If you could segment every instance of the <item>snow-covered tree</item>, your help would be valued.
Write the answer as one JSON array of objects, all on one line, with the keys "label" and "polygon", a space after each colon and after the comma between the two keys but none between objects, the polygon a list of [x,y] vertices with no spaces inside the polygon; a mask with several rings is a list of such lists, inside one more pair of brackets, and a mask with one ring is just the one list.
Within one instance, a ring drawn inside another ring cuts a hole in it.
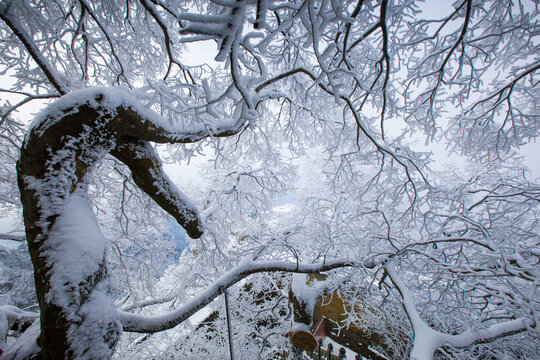
[{"label": "snow-covered tree", "polygon": [[[540,6],[537,0],[449,1],[339,0],[303,1],[239,0],[183,1],[161,0],[45,1],[0,0],[0,73],[3,79],[0,125],[0,209],[21,224],[0,234],[5,241],[26,241],[33,263],[40,319],[13,343],[9,328],[22,319],[25,326],[39,314],[19,309],[10,294],[0,298],[13,303],[0,305],[0,345],[10,337],[5,358],[102,358],[131,356],[133,351],[155,357],[221,356],[229,351],[247,358],[277,356],[288,347],[281,335],[292,315],[282,305],[289,300],[290,276],[279,272],[328,272],[324,282],[304,286],[309,305],[333,292],[339,292],[349,308],[342,332],[350,325],[379,335],[377,354],[397,358],[538,358],[539,321],[540,240],[537,222],[540,188],[520,159],[522,147],[536,139],[540,129],[538,97]],[[184,196],[162,170],[160,156],[166,163],[183,163],[209,158],[200,173],[203,181],[182,185]],[[188,247],[171,262],[170,222],[177,221],[189,234]],[[192,329],[184,320],[206,305],[215,313],[210,324]],[[47,105],[30,123],[17,112],[33,105],[40,109]],[[21,289],[10,277],[3,289]],[[220,301],[226,289],[230,305],[224,309]],[[275,206],[277,199],[286,199],[287,207]],[[25,236],[21,235],[23,203]],[[13,272],[11,262],[0,270]]]}]

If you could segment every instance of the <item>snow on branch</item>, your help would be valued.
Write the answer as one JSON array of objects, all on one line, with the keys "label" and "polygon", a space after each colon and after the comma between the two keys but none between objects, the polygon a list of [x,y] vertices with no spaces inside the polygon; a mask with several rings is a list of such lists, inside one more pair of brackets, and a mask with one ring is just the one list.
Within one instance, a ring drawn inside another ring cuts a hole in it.
[{"label": "snow on branch", "polygon": [[44,73],[47,78],[60,94],[66,94],[68,91],[68,87],[66,83],[49,63],[33,41],[31,36],[29,36],[19,22],[10,15],[10,1],[7,5],[0,7],[0,18],[13,32],[23,44],[33,59],[38,65]]},{"label": "snow on branch", "polygon": [[166,73],[163,78],[164,80],[168,78],[171,72],[172,66],[174,64],[178,65],[182,69],[184,69],[184,65],[177,59],[173,51],[171,37],[169,33],[169,30],[164,20],[162,19],[154,5],[148,0],[140,0],[140,2],[143,6],[156,22],[159,26],[163,34],[163,40],[169,60],[169,64]]},{"label": "snow on branch", "polygon": [[238,0],[230,3],[222,3],[221,5],[227,8],[226,13],[218,16],[214,15],[205,15],[189,13],[179,15],[177,20],[186,20],[188,23],[182,31],[182,33],[191,33],[199,35],[211,35],[209,36],[220,38],[221,42],[218,53],[215,59],[217,61],[224,61],[231,51],[232,44],[236,36],[240,33],[245,19],[245,1]]},{"label": "snow on branch", "polygon": [[180,324],[196,312],[211,302],[217,297],[226,289],[243,279],[252,274],[263,272],[277,272],[281,271],[297,273],[309,273],[325,271],[341,267],[354,266],[353,262],[343,259],[339,259],[317,264],[309,264],[280,261],[266,261],[256,262],[251,258],[244,258],[238,266],[225,273],[212,284],[188,302],[177,309],[168,313],[159,316],[153,315],[140,315],[119,311],[120,320],[123,326],[124,331],[147,333],[152,333],[172,328]]},{"label": "snow on branch", "polygon": [[474,344],[493,341],[498,338],[515,334],[522,332],[532,325],[527,319],[519,318],[514,320],[510,320],[496,324],[484,329],[470,329],[458,335],[446,335],[445,337],[446,345],[450,345],[455,347],[462,348],[470,346]]},{"label": "snow on branch", "polygon": [[33,122],[23,144],[17,170],[29,247],[36,272],[48,275],[36,278],[36,289],[41,309],[40,351],[44,359],[58,358],[58,354],[75,354],[71,358],[83,358],[82,354],[91,354],[90,358],[110,358],[120,335],[121,326],[110,290],[111,286],[106,267],[105,240],[89,203],[86,182],[93,165],[109,153],[129,167],[134,182],[183,227],[191,238],[198,238],[204,233],[204,225],[196,207],[175,185],[164,172],[159,156],[149,141],[168,143],[190,143],[212,136],[231,136],[241,130],[244,123],[236,121],[183,128],[170,122],[141,104],[134,92],[124,88],[92,88],[69,92],[40,113]]},{"label": "snow on branch", "polygon": [[403,300],[403,306],[412,325],[414,334],[414,343],[410,356],[412,360],[428,360],[432,359],[436,350],[444,346],[451,346],[462,348],[470,346],[477,343],[490,342],[502,337],[511,335],[525,331],[529,327],[533,325],[530,320],[522,318],[511,320],[496,324],[484,329],[470,329],[458,335],[451,335],[442,333],[433,329],[423,320],[414,303],[413,295],[395,270],[394,261],[390,260],[385,264],[384,268]]},{"label": "snow on branch", "polygon": [[25,324],[30,324],[40,317],[38,313],[36,313],[22,310],[14,306],[8,305],[2,305],[0,308],[0,344],[5,343],[7,338],[8,332],[12,327],[14,323]]},{"label": "snow on branch", "polygon": [[10,240],[20,242],[25,242],[26,240],[26,236],[22,235],[11,234],[7,233],[0,233],[0,239]]}]

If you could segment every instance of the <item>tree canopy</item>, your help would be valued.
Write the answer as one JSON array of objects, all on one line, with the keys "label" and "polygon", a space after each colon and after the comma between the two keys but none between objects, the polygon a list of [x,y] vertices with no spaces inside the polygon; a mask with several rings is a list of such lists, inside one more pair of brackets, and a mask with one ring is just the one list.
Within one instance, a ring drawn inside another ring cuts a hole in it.
[{"label": "tree canopy", "polygon": [[[300,355],[282,334],[312,325],[312,312],[328,294],[338,294],[344,303],[344,316],[335,331],[357,328],[378,340],[368,343],[372,356],[401,359],[537,358],[539,334],[540,237],[537,220],[540,191],[537,175],[523,165],[523,147],[535,141],[539,133],[540,13],[538,0],[449,1],[339,0],[214,0],[208,1],[118,0],[0,0],[0,74],[3,80],[0,108],[0,210],[17,224],[2,233],[0,255],[4,261],[0,286],[0,346],[5,352],[0,358],[41,357],[91,358],[140,356],[171,358],[225,358],[229,352],[247,358],[276,358],[287,350],[290,358]],[[163,174],[161,160],[167,164],[200,164],[194,181],[187,183],[185,174]],[[27,246],[34,265],[37,300],[11,273],[29,273],[27,255]],[[187,230],[187,246],[176,253],[170,236],[176,220]],[[194,325],[184,320],[203,307],[211,316]],[[92,342],[85,336],[84,319],[92,323]],[[42,110],[29,121],[19,110]],[[326,273],[320,280],[292,273]],[[91,301],[108,304],[94,313]],[[298,305],[307,312],[305,320],[297,316]]]}]

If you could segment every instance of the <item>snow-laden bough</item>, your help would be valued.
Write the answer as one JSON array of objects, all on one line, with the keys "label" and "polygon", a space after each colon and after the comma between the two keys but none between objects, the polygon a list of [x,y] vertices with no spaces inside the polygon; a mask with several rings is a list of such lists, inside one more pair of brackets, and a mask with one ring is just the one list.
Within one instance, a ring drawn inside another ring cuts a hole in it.
[{"label": "snow-laden bough", "polygon": [[211,126],[207,124],[177,129],[167,120],[142,106],[131,91],[123,88],[94,88],[71,92],[47,107],[34,121],[23,144],[17,168],[28,245],[34,268],[37,295],[41,313],[39,328],[34,324],[29,332],[30,340],[23,335],[2,355],[2,359],[107,359],[111,357],[122,330],[133,332],[156,332],[172,328],[209,303],[229,287],[251,274],[269,271],[282,271],[304,273],[318,272],[353,265],[351,261],[333,259],[315,265],[275,260],[255,261],[256,255],[248,255],[234,268],[225,273],[198,295],[177,309],[165,314],[150,317],[118,311],[114,306],[105,254],[106,241],[100,230],[87,193],[91,170],[106,154],[111,154],[130,168],[134,182],[184,227],[190,237],[198,239],[204,232],[202,217],[192,203],[168,178],[162,170],[160,160],[150,142],[163,143],[189,143],[198,141],[209,136],[218,137],[232,136],[243,130],[249,121],[243,118]]},{"label": "snow-laden bough", "polygon": [[17,167],[28,245],[35,271],[36,290],[41,312],[41,333],[38,339],[41,357],[45,359],[72,358],[110,358],[123,328],[111,296],[111,286],[105,258],[106,241],[100,230],[89,201],[87,191],[91,170],[106,154],[111,154],[130,168],[135,183],[181,224],[192,238],[199,238],[204,230],[201,217],[193,204],[179,191],[162,170],[159,158],[149,142],[166,143],[191,143],[209,136],[230,136],[241,130],[242,124],[230,124],[220,128],[201,127],[178,131],[166,120],[139,104],[131,92],[123,88],[96,88],[76,91],[64,96],[46,108],[34,121],[23,145]]}]

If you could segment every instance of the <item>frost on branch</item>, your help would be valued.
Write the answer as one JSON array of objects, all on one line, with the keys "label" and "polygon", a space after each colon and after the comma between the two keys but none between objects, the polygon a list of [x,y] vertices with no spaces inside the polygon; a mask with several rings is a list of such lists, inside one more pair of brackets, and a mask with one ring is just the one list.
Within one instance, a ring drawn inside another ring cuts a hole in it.
[{"label": "frost on branch", "polygon": [[414,333],[414,344],[410,355],[412,360],[431,360],[438,349],[444,346],[452,346],[458,348],[464,348],[476,343],[493,341],[498,338],[525,331],[529,327],[534,323],[529,319],[521,318],[500,322],[483,329],[470,329],[460,334],[452,335],[443,333],[433,329],[423,320],[415,306],[413,297],[410,291],[398,275],[395,269],[393,260],[391,260],[384,266],[392,282],[399,292],[403,301],[403,306],[411,323]]},{"label": "frost on branch", "polygon": [[194,142],[210,135],[217,136],[231,135],[240,129],[207,130],[193,128],[179,132],[157,115],[139,105],[126,89],[96,89],[77,91],[63,97],[43,111],[34,122],[21,150],[21,155],[17,167],[19,185],[29,248],[35,271],[36,287],[41,313],[41,334],[38,341],[43,359],[64,358],[107,358],[111,356],[122,328],[110,294],[111,286],[105,258],[105,242],[91,208],[87,193],[89,174],[96,163],[109,153],[128,165],[138,186],[148,194],[183,226],[191,237],[200,237],[205,229],[194,205],[179,191],[163,172],[157,155],[148,141],[164,143],[185,143]]}]

